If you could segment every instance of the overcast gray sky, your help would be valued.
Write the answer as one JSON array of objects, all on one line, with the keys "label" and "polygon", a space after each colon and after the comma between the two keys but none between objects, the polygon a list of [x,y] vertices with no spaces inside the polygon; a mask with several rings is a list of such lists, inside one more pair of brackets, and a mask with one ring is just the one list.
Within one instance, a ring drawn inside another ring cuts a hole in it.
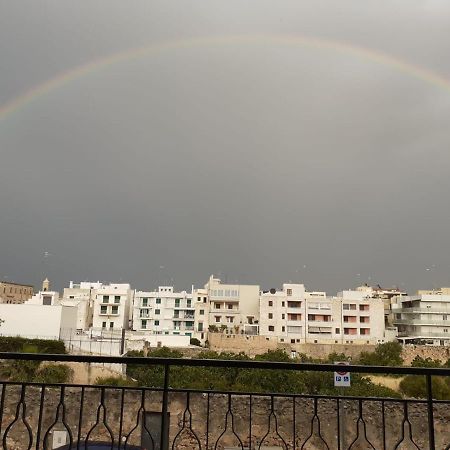
[{"label": "overcast gray sky", "polygon": [[[303,1],[299,0],[143,1],[92,0],[88,2],[0,0],[0,106],[66,70],[133,48],[204,36],[203,44],[172,48],[104,67],[43,94],[11,114],[0,117],[0,278],[37,284],[47,275],[59,289],[72,280],[130,281],[137,289],[149,289],[170,278],[179,289],[202,285],[212,272],[227,280],[276,288],[284,281],[304,282],[309,290],[326,290],[330,293],[365,282],[387,286],[397,285],[409,291],[450,284],[450,89],[378,61],[332,46],[285,45],[268,36],[301,35],[341,42],[379,52],[450,78],[450,2],[446,0]],[[208,41],[207,36],[267,35],[253,40]]]}]

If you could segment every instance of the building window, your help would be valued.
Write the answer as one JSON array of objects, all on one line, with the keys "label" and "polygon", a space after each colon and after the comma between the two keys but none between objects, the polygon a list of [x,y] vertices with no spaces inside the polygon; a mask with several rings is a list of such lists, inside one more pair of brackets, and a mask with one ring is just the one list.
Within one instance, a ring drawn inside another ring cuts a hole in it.
[{"label": "building window", "polygon": [[268,331],[270,332],[274,332],[274,326],[268,326]]},{"label": "building window", "polygon": [[203,322],[199,322],[198,325],[198,331],[201,332],[203,331]]},{"label": "building window", "polygon": [[369,323],[370,321],[370,317],[368,316],[361,316],[360,318],[360,322],[363,323]]},{"label": "building window", "polygon": [[160,309],[155,309],[155,315],[159,315],[160,313]]},{"label": "building window", "polygon": [[107,314],[107,306],[101,306],[100,314]]},{"label": "building window", "polygon": [[155,326],[159,326],[160,322],[159,320],[155,320],[154,323]]},{"label": "building window", "polygon": [[119,296],[115,296],[114,299],[114,303],[120,303],[120,301],[121,297]]},{"label": "building window", "polygon": [[273,301],[270,300],[268,303],[268,306],[271,307],[273,306]]},{"label": "building window", "polygon": [[146,329],[147,327],[147,320],[141,320],[141,329]]},{"label": "building window", "polygon": [[118,314],[118,306],[112,306],[112,314]]},{"label": "building window", "polygon": [[228,309],[232,310],[233,309],[233,305],[232,304],[228,304]]},{"label": "building window", "polygon": [[336,328],[335,330],[335,334],[340,334],[340,328]]},{"label": "building window", "polygon": [[285,326],[282,326],[281,331],[284,332],[285,332]]},{"label": "building window", "polygon": [[285,307],[285,301],[282,301],[281,304],[282,307]]},{"label": "building window", "polygon": [[109,296],[107,295],[103,295],[103,303],[108,303],[109,299]]},{"label": "building window", "polygon": [[220,316],[215,316],[215,322],[218,323],[220,322],[221,318]]},{"label": "building window", "polygon": [[200,311],[199,309],[199,314],[202,315],[204,315],[204,311],[202,308]]},{"label": "building window", "polygon": [[447,315],[443,315],[443,320],[447,320]]},{"label": "building window", "polygon": [[143,298],[142,301],[142,305],[143,307],[147,307],[148,305],[148,298]]},{"label": "building window", "polygon": [[111,321],[109,325],[110,329],[113,329],[114,327],[114,323],[112,322]]},{"label": "building window", "polygon": [[188,308],[192,307],[191,306],[191,299],[187,299],[186,302]]},{"label": "building window", "polygon": [[161,304],[161,298],[156,298],[156,304]]},{"label": "building window", "polygon": [[273,313],[269,313],[268,316],[269,319],[273,319]]},{"label": "building window", "polygon": [[175,307],[178,308],[180,307],[180,299],[175,299]]},{"label": "building window", "polygon": [[287,296],[292,296],[292,289],[287,289]]},{"label": "building window", "polygon": [[102,328],[106,328],[107,324],[107,322],[102,322]]},{"label": "building window", "polygon": [[221,304],[219,303],[215,303],[215,309],[220,309],[221,308]]},{"label": "building window", "polygon": [[[369,305],[359,305],[359,310],[362,311],[369,311]],[[355,310],[356,309],[356,305],[352,305],[350,306],[355,306]]]},{"label": "building window", "polygon": [[285,314],[282,314],[282,319],[285,319]]}]

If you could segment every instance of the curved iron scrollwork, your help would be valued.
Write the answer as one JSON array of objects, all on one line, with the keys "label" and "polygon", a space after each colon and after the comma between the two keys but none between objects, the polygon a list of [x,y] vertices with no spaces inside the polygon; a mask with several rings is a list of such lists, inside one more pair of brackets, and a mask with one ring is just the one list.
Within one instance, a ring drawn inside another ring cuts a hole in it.
[{"label": "curved iron scrollwork", "polygon": [[[13,420],[6,428],[4,433],[2,442],[3,444],[3,449],[7,450],[10,448],[7,443],[9,434],[14,426],[20,421],[25,428],[27,433],[28,440],[28,444],[22,448],[30,450],[33,443],[33,436],[32,429],[26,417],[26,410],[27,408],[25,400],[26,385],[22,385],[19,402],[17,404],[15,416]],[[25,444],[25,441],[22,441],[21,444]]]},{"label": "curved iron scrollwork", "polygon": [[[420,448],[414,440],[412,433],[412,425],[409,419],[408,414],[408,402],[404,400],[403,405],[403,413],[404,411],[403,420],[401,426],[401,437],[399,441],[395,444],[394,450],[396,450],[403,444],[408,441],[417,449],[420,450]],[[407,437],[405,432],[406,427],[408,431]]]},{"label": "curved iron scrollwork", "polygon": [[[71,449],[73,442],[73,437],[72,432],[66,420],[66,406],[64,401],[65,397],[65,387],[61,385],[60,392],[60,399],[56,409],[55,419],[45,433],[43,439],[43,446],[44,450],[48,450],[48,439],[54,428],[58,422],[61,422],[63,426],[66,431],[69,438],[69,445]],[[44,386],[43,388],[42,388],[44,393]]]},{"label": "curved iron scrollwork", "polygon": [[224,430],[219,436],[215,444],[214,449],[215,450],[217,449],[220,442],[224,435],[227,433],[229,425],[227,424],[230,423],[231,425],[231,432],[237,439],[239,443],[241,449],[244,450],[244,445],[241,439],[237,433],[235,429],[234,422],[234,416],[232,410],[232,399],[231,394],[228,394],[228,408],[225,415],[225,426]]},{"label": "curved iron scrollwork", "polygon": [[177,442],[180,438],[181,441],[188,440],[192,446],[193,440],[196,444],[196,447],[190,447],[193,449],[198,447],[198,450],[202,450],[200,439],[194,431],[192,425],[192,413],[190,409],[190,394],[188,391],[186,394],[186,408],[183,413],[182,423],[182,427],[176,435],[173,440],[172,446],[172,450],[175,450],[177,447]]},{"label": "curved iron scrollwork", "polygon": [[[97,409],[96,417],[96,421],[92,427],[91,427],[86,435],[85,442],[84,446],[86,450],[91,436],[96,428],[100,428],[102,425],[106,429],[108,433],[110,438],[111,450],[114,450],[114,434],[107,421],[107,412],[105,402],[105,387],[101,387],[100,403]],[[100,421],[101,416],[104,418]]]},{"label": "curved iron scrollwork", "polygon": [[[306,440],[304,442],[301,447],[301,450],[303,450],[309,441],[311,441],[316,437],[324,444],[327,449],[327,450],[331,450],[321,433],[321,426],[320,419],[318,415],[318,400],[316,396],[314,399],[314,409],[313,416],[311,420],[311,424],[310,433]],[[315,435],[315,423],[317,423],[317,435]]]}]

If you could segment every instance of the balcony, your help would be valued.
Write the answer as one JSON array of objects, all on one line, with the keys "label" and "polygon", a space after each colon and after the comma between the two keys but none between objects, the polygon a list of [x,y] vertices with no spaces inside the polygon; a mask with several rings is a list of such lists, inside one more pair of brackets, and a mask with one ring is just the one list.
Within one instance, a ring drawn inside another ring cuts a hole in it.
[{"label": "balcony", "polygon": [[[413,318],[409,319],[394,319],[393,323],[396,325],[399,324],[411,325],[411,326],[415,325],[419,326],[423,325],[424,326],[438,326],[449,327],[450,329],[450,320],[444,320],[422,319],[416,319]],[[450,314],[449,317],[450,319]]]},{"label": "balcony", "polygon": [[66,441],[57,446],[61,450],[80,448],[124,450],[151,449],[208,449],[258,449],[271,448],[288,450],[306,448],[350,449],[363,448],[381,449],[406,448],[448,449],[450,442],[450,401],[433,400],[433,376],[450,377],[450,369],[434,369],[403,367],[345,366],[349,373],[419,375],[426,378],[426,399],[351,396],[345,394],[345,388],[341,388],[341,395],[318,395],[302,392],[283,393],[193,389],[172,387],[178,370],[206,367],[238,376],[254,371],[256,376],[260,371],[293,373],[320,372],[332,378],[337,366],[329,364],[310,364],[231,360],[180,359],[1,353],[0,360],[48,361],[152,366],[157,382],[151,387],[128,387],[8,382],[2,382],[0,439],[5,449],[54,448],[55,435]]}]

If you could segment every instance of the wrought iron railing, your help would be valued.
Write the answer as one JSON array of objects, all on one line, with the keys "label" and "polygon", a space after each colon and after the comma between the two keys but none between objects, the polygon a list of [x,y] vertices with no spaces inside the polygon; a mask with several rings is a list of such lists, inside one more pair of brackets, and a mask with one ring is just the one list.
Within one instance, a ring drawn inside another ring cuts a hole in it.
[{"label": "wrought iron railing", "polygon": [[171,377],[175,366],[246,369],[261,374],[261,370],[328,372],[332,378],[336,365],[266,362],[254,361],[151,358],[0,353],[0,364],[5,360],[71,362],[111,365],[126,364],[156,366],[162,367],[162,384],[158,387],[129,387],[13,382],[0,382],[0,441],[4,450],[29,449],[153,449],[290,449],[398,449],[403,448],[450,449],[450,402],[433,399],[432,377],[450,377],[450,369],[430,369],[405,367],[345,366],[346,371],[362,374],[392,374],[425,376],[428,395],[423,399],[356,397],[345,395],[345,387],[341,395],[308,395],[300,393],[285,394],[253,392],[239,392],[172,388]]}]

